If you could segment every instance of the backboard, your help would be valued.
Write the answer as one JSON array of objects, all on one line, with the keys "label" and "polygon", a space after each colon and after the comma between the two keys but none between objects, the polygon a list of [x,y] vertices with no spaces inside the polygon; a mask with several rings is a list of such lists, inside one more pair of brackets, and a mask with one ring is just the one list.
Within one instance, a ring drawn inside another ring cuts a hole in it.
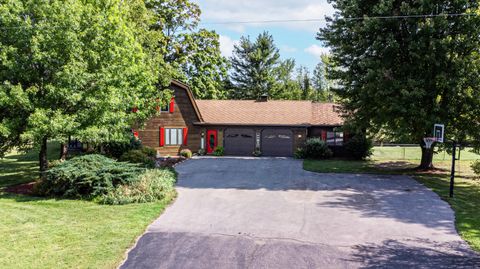
[{"label": "backboard", "polygon": [[434,128],[433,135],[436,139],[436,142],[443,143],[444,141],[444,124],[434,124]]}]

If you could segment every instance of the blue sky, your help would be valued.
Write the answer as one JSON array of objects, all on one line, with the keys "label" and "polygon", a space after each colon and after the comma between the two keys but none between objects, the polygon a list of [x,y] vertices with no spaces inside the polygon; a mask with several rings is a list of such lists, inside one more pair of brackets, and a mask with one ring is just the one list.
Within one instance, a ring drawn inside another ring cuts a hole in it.
[{"label": "blue sky", "polygon": [[[260,32],[267,31],[273,35],[276,45],[280,50],[281,58],[291,58],[295,59],[297,66],[302,65],[308,67],[311,71],[319,61],[320,54],[328,52],[328,48],[324,47],[321,42],[315,39],[316,34],[319,28],[325,25],[323,18],[327,15],[331,15],[334,11],[333,7],[324,0],[315,1],[309,0],[245,0],[241,1],[215,0],[193,0],[199,4],[202,11],[200,27],[216,31],[220,36],[221,49],[223,55],[229,57],[235,43],[242,36],[249,36],[253,40]],[[274,20],[292,20],[317,19],[323,20],[316,22],[261,23],[253,24],[211,24],[221,22],[258,21]]]}]

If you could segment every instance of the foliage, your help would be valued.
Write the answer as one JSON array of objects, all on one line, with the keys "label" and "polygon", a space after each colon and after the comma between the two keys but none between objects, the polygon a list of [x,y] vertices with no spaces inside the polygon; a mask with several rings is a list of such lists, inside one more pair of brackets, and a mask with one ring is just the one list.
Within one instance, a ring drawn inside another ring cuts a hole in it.
[{"label": "foliage", "polygon": [[142,148],[141,141],[132,136],[131,136],[129,141],[110,141],[102,144],[106,156],[112,157],[117,159],[121,157],[124,153],[130,150],[136,150]]},{"label": "foliage", "polygon": [[349,155],[355,159],[360,160],[366,159],[367,157],[371,156],[373,152],[372,153],[373,144],[371,140],[367,138],[364,134],[356,134],[350,138],[345,142],[344,146]]},{"label": "foliage", "polygon": [[300,147],[296,149],[294,153],[294,158],[297,159],[304,159],[306,157],[305,153],[305,149],[302,147]]},{"label": "foliage", "polygon": [[[337,11],[318,35],[318,39],[331,48],[333,64],[339,68],[330,69],[330,78],[339,82],[336,92],[342,99],[342,104],[348,120],[353,123],[359,131],[367,130],[371,133],[383,132],[390,136],[421,144],[423,137],[432,135],[432,127],[434,123],[444,123],[447,130],[447,138],[462,142],[469,136],[478,138],[480,101],[480,55],[478,51],[480,44],[480,17],[475,15],[479,12],[480,1],[415,1],[411,2],[399,1],[373,1],[357,0],[337,1],[332,2]],[[418,14],[431,14],[433,17],[419,17],[404,19],[386,19],[373,18],[393,14],[400,16]],[[431,168],[431,157],[433,151],[424,151],[421,166],[425,169]],[[446,13],[471,14],[471,16],[434,16]],[[345,20],[350,17],[354,18],[359,17],[364,18],[357,20]]]},{"label": "foliage", "polygon": [[227,77],[228,60],[220,54],[220,48],[219,35],[213,31],[202,29],[197,30],[200,19],[200,15],[201,11],[197,3],[187,0],[147,0],[146,5],[153,15],[155,20],[152,28],[166,38],[157,44],[164,53],[164,61],[171,64],[176,70],[175,78],[184,81],[188,83],[195,97],[201,99],[221,99],[226,97],[226,93],[224,83]]},{"label": "foliage", "polygon": [[146,170],[134,164],[119,162],[101,155],[91,154],[70,159],[48,170],[45,178],[41,180],[38,186],[38,193],[46,196],[81,197],[92,198],[106,194],[113,191],[118,185],[129,185],[136,181],[139,175]]},{"label": "foliage", "polygon": [[201,156],[205,155],[206,154],[206,150],[201,148],[201,149],[198,150],[197,154]]},{"label": "foliage", "polygon": [[480,178],[480,160],[477,160],[473,162],[472,161],[471,168],[478,178],[479,176]]},{"label": "foliage", "polygon": [[332,157],[333,155],[332,151],[329,149],[325,141],[324,141],[319,138],[313,137],[315,138],[308,138],[305,143],[304,148],[304,158],[315,159],[326,159]]},{"label": "foliage", "polygon": [[[155,166],[155,157],[153,157],[146,152],[145,151],[143,147],[142,149],[138,150],[131,150],[126,152],[121,156],[119,160],[124,162],[128,162],[132,163],[141,164],[148,168],[154,168]],[[156,152],[155,150],[155,154],[156,156]]]},{"label": "foliage", "polygon": [[[47,162],[45,157],[47,140],[52,139],[64,142],[71,136],[85,142],[99,143],[124,138],[126,130],[134,123],[140,124],[156,112],[154,99],[169,100],[168,91],[161,95],[156,86],[167,86],[170,81],[169,69],[158,56],[160,52],[148,44],[161,42],[162,37],[152,34],[149,27],[149,15],[142,1],[101,0],[87,2],[78,0],[64,1],[27,1],[13,0],[4,3],[0,9],[0,41],[0,120],[0,150],[2,154],[14,147],[33,143],[36,146],[44,145],[41,152],[40,167],[43,172],[47,167]],[[139,107],[138,113],[132,113],[131,107]]]},{"label": "foliage", "polygon": [[223,156],[224,154],[224,150],[223,146],[217,146],[214,151],[213,154],[215,156]]},{"label": "foliage", "polygon": [[180,156],[182,156],[186,158],[191,158],[192,156],[193,155],[191,150],[187,149],[182,149],[180,152]]},{"label": "foliage", "polygon": [[258,148],[257,148],[253,151],[252,155],[255,157],[260,157],[262,154],[261,150]]},{"label": "foliage", "polygon": [[157,150],[154,148],[146,146],[142,146],[141,149],[142,152],[147,156],[151,158],[154,158],[154,160],[157,156]]},{"label": "foliage", "polygon": [[321,61],[317,64],[313,72],[312,79],[313,89],[314,87],[314,92],[312,100],[319,101],[328,101],[332,102],[334,98],[333,93],[331,90],[334,84],[332,80],[327,76],[329,67],[331,68],[332,63],[331,63],[329,54],[325,54],[320,57]]},{"label": "foliage", "polygon": [[149,170],[139,176],[137,180],[131,184],[127,185],[119,185],[114,190],[103,195],[98,200],[100,203],[117,205],[121,204],[138,203],[144,203],[158,201],[164,199],[169,196],[173,196],[175,192],[174,188],[174,184],[176,180],[176,176],[174,170],[164,169],[152,169],[154,170]]},{"label": "foliage", "polygon": [[232,71],[231,77],[235,90],[232,97],[239,99],[258,99],[261,95],[266,94],[273,98],[272,90],[275,84],[274,70],[279,65],[279,51],[274,44],[273,38],[268,32],[262,32],[253,43],[249,37],[241,37],[238,44],[234,45],[233,56],[231,57]]}]

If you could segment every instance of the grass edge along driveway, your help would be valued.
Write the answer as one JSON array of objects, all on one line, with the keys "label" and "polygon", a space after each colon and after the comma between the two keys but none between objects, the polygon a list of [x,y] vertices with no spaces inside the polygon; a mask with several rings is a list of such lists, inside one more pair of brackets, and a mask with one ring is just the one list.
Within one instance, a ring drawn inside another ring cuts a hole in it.
[{"label": "grass edge along driveway", "polygon": [[[36,177],[38,166],[35,153],[13,153],[0,160],[0,234],[2,238],[0,242],[0,268],[115,268],[124,260],[126,252],[146,229],[149,224],[159,216],[175,197],[175,192],[163,200],[155,203],[133,204],[117,206],[102,205],[89,201],[47,198],[10,194],[2,191],[2,187],[33,181]],[[59,153],[52,150],[51,159]]]},{"label": "grass edge along driveway", "polygon": [[437,166],[443,168],[435,173],[419,173],[414,170],[418,161],[389,161],[374,161],[376,160],[364,161],[334,160],[304,160],[303,168],[308,171],[323,173],[362,173],[385,174],[405,174],[410,175],[419,182],[435,192],[444,200],[448,202],[455,213],[456,220],[455,224],[458,232],[463,239],[469,243],[473,250],[480,251],[480,180],[474,179],[469,168],[470,161],[463,161],[459,163],[457,167],[461,167],[462,172],[457,175],[455,179],[455,194],[453,198],[448,197],[450,180],[448,166],[449,162],[437,162]]}]

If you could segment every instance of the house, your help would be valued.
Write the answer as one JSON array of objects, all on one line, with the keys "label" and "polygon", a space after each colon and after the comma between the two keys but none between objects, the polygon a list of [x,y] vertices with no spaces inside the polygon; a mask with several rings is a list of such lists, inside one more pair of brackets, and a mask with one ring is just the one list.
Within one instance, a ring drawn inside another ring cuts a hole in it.
[{"label": "house", "polygon": [[159,114],[147,121],[145,128],[135,132],[144,145],[156,148],[162,156],[176,156],[181,149],[190,149],[193,153],[203,148],[207,153],[212,153],[219,146],[224,146],[225,155],[236,155],[251,156],[256,149],[260,150],[263,156],[292,156],[296,148],[301,147],[308,137],[320,137],[333,147],[342,145],[344,136],[340,128],[343,124],[343,120],[340,116],[337,105],[330,103],[319,103],[308,101],[273,100],[263,97],[259,100],[195,100],[188,86],[178,81],[172,81],[171,86],[174,96],[168,106],[161,109]]}]

